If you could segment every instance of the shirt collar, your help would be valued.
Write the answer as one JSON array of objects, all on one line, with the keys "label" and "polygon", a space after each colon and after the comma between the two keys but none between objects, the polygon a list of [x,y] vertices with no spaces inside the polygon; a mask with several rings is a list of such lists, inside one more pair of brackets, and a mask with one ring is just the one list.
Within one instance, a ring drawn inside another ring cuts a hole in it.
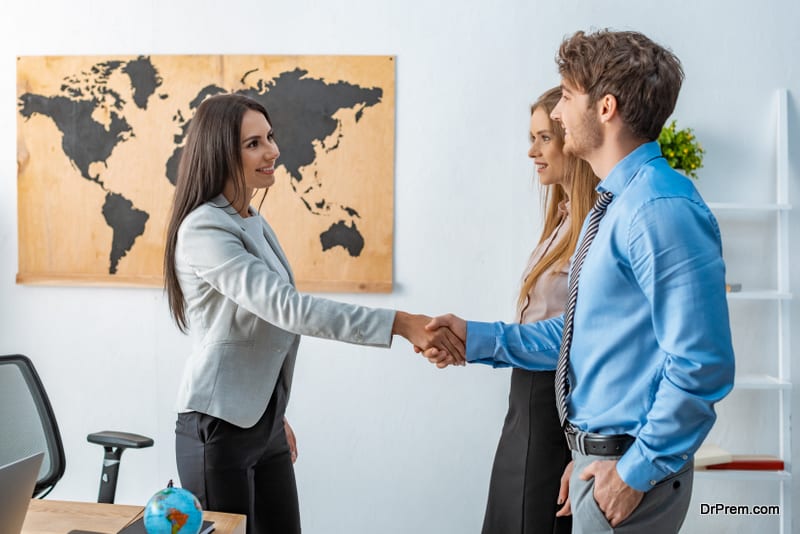
[{"label": "shirt collar", "polygon": [[660,145],[655,141],[642,144],[616,164],[606,178],[599,183],[596,189],[600,192],[609,191],[617,196],[623,191],[645,163],[661,156],[661,150]]}]

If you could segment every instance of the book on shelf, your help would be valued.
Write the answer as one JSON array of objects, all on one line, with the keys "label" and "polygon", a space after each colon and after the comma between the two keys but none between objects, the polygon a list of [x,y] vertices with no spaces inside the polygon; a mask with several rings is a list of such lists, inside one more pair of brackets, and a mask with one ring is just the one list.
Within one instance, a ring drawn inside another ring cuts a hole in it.
[{"label": "book on shelf", "polygon": [[740,292],[742,288],[742,284],[740,283],[726,283],[726,292]]},{"label": "book on shelf", "polygon": [[707,464],[706,469],[711,470],[745,470],[782,471],[784,468],[784,462],[780,458],[770,455],[733,455],[732,461],[708,465]]},{"label": "book on shelf", "polygon": [[729,462],[733,461],[733,455],[728,451],[713,443],[703,443],[700,448],[696,451],[694,460],[695,464],[695,469],[700,469],[712,464],[717,464]]}]

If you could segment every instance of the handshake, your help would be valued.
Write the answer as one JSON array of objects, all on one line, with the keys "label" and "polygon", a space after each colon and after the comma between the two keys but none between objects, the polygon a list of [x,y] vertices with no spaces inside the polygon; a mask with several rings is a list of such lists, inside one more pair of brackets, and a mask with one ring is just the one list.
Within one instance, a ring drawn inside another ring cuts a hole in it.
[{"label": "handshake", "polygon": [[398,311],[396,314],[392,332],[406,338],[414,347],[415,352],[420,353],[438,368],[444,368],[450,365],[465,365],[466,325],[466,321],[452,314],[447,314],[433,318],[423,315],[416,315]]}]

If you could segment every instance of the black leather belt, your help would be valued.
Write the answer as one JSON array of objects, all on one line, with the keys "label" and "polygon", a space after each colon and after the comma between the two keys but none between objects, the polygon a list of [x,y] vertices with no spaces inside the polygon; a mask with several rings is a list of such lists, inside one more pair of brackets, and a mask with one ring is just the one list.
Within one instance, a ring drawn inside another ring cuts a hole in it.
[{"label": "black leather belt", "polygon": [[578,430],[573,426],[568,424],[565,430],[565,435],[570,449],[585,455],[612,456],[620,456],[625,453],[635,440],[633,437],[627,434],[607,435],[583,432]]}]

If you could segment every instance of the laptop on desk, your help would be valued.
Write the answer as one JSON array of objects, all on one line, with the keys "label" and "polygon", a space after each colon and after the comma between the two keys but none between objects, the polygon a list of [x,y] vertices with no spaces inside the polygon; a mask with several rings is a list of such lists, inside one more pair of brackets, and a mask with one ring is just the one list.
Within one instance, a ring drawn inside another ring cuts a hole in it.
[{"label": "laptop on desk", "polygon": [[0,533],[19,534],[22,528],[38,475],[41,464],[45,453],[38,453],[0,467]]}]

